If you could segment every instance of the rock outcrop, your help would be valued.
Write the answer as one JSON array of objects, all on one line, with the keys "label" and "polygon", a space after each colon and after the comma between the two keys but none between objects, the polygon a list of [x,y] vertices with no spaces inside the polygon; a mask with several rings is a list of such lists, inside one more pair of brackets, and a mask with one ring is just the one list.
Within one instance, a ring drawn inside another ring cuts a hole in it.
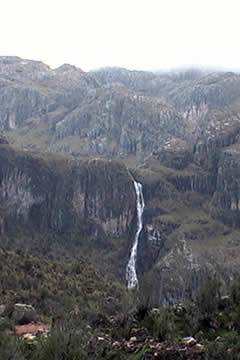
[{"label": "rock outcrop", "polygon": [[93,234],[97,235],[104,234],[115,236],[120,236],[129,232],[135,213],[135,196],[132,178],[125,166],[113,161],[94,159],[96,160],[77,161],[48,156],[42,157],[25,152],[19,153],[8,147],[2,147],[0,151],[1,168],[0,173],[0,184],[1,212],[5,230],[11,227],[13,222],[21,224],[31,224],[39,229],[45,229],[61,232],[65,232],[74,227],[85,228],[86,235]]},{"label": "rock outcrop", "polygon": [[22,324],[20,325],[27,324],[33,322],[35,322],[39,320],[39,316],[33,306],[28,304],[16,303],[14,306],[13,311],[11,315],[11,318],[18,324]]},{"label": "rock outcrop", "polygon": [[79,155],[101,155],[119,157],[131,155],[143,156],[149,154],[161,144],[168,135],[174,135],[178,136],[183,135],[184,129],[183,119],[174,109],[164,103],[160,100],[138,95],[124,87],[115,84],[106,86],[98,89],[80,106],[79,106],[62,120],[56,123],[56,134],[54,138],[54,143],[58,144],[58,140],[66,140],[70,137],[77,137],[80,145],[79,150]]},{"label": "rock outcrop", "polygon": [[239,184],[240,168],[240,153],[239,146],[235,145],[223,151],[220,158],[217,175],[217,179],[216,190],[212,199],[211,203],[211,207],[212,215],[219,217],[223,221],[228,224],[236,227],[240,227],[240,188]]}]

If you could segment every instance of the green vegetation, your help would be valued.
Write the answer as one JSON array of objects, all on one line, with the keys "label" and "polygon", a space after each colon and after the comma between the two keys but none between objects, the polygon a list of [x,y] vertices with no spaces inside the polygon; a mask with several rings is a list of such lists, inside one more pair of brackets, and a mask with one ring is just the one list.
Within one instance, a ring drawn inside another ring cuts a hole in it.
[{"label": "green vegetation", "polygon": [[[240,277],[238,274],[232,284],[231,293],[227,296],[220,296],[221,285],[217,277],[209,277],[199,291],[195,293],[193,301],[173,306],[162,306],[153,309],[140,302],[141,294],[134,291],[127,294],[121,289],[121,294],[117,293],[115,288],[103,279],[101,296],[110,289],[111,293],[117,296],[121,305],[112,312],[102,308],[101,313],[94,313],[94,309],[89,309],[88,301],[82,303],[80,311],[69,311],[69,304],[63,304],[59,307],[58,293],[61,293],[61,286],[55,287],[53,293],[49,290],[48,296],[56,300],[51,304],[58,309],[58,325],[54,327],[48,337],[37,337],[32,340],[23,340],[12,334],[6,333],[6,329],[13,329],[13,323],[6,318],[0,321],[0,354],[1,360],[53,360],[57,359],[76,360],[112,359],[125,360],[151,360],[156,358],[163,359],[178,359],[181,353],[181,359],[220,359],[235,360],[239,359],[240,341],[240,328],[239,324],[240,314]],[[21,268],[17,255],[5,253],[5,256],[12,260],[13,267],[27,274],[38,267],[38,271],[46,269],[48,275],[45,280],[45,287],[49,283],[49,288],[53,288],[53,277],[58,275],[52,273],[50,263],[43,263],[41,268],[38,259],[34,258],[28,259],[29,263],[24,263]],[[77,264],[73,265],[63,265],[62,271],[69,282],[71,277],[77,282],[75,274],[80,275],[83,294],[85,289],[83,278],[89,276],[88,281],[97,275],[88,271],[86,263],[83,274],[82,263],[79,268]],[[194,344],[190,345],[183,344],[186,336],[195,337]],[[87,307],[92,315],[84,319],[83,314]],[[44,311],[40,303],[46,300],[41,298],[38,305],[39,311]],[[60,271],[57,263],[52,263],[56,272]],[[21,286],[15,284],[15,291],[21,292]],[[72,290],[72,302],[75,302],[76,293]],[[29,292],[29,298],[23,299],[30,302],[33,298]],[[95,301],[95,306],[100,302],[100,296]],[[85,293],[85,298],[89,295]]]},{"label": "green vegetation", "polygon": [[0,250],[0,301],[4,304],[9,304],[7,312],[11,314],[10,305],[16,303],[30,303],[35,307],[38,313],[42,314],[45,318],[49,318],[65,312],[78,314],[85,321],[103,312],[109,315],[113,314],[121,310],[122,302],[123,297],[127,296],[125,289],[115,280],[103,274],[92,265],[80,261],[76,261],[69,263],[54,262],[46,259],[27,255],[20,252],[17,253]]}]

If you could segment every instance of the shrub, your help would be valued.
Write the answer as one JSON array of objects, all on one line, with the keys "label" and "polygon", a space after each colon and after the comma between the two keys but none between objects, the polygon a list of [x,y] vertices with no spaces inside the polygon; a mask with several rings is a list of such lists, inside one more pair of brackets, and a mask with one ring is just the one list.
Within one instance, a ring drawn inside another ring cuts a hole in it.
[{"label": "shrub", "polygon": [[234,278],[234,280],[231,287],[231,298],[233,302],[233,304],[238,305],[240,305],[240,274],[236,274]]},{"label": "shrub", "polygon": [[240,342],[238,333],[234,331],[230,331],[232,332],[228,332],[218,340],[210,343],[208,346],[208,358],[210,359],[225,360],[236,360],[240,359]]},{"label": "shrub", "polygon": [[172,309],[169,307],[163,307],[158,310],[158,312],[150,312],[146,315],[144,320],[143,321],[143,325],[147,328],[151,335],[159,341],[169,340],[173,340],[175,338],[176,330],[175,316]]},{"label": "shrub", "polygon": [[24,360],[23,349],[23,345],[21,341],[15,336],[6,334],[7,333],[1,332],[0,333],[0,359],[3,360]]},{"label": "shrub", "polygon": [[76,333],[60,331],[55,331],[46,339],[40,341],[32,357],[32,360],[54,360],[58,359],[65,360],[87,360],[87,355],[83,348],[81,335],[76,334]]},{"label": "shrub", "polygon": [[216,312],[220,299],[221,293],[220,295],[220,290],[221,284],[219,280],[216,276],[212,277],[208,277],[201,288],[200,289],[196,296],[195,302],[204,320],[205,319],[212,318],[212,317]]},{"label": "shrub", "polygon": [[184,314],[183,319],[183,323],[184,331],[187,336],[195,336],[196,334],[200,329],[201,314],[197,306],[193,303],[190,303],[186,305],[186,311]]}]

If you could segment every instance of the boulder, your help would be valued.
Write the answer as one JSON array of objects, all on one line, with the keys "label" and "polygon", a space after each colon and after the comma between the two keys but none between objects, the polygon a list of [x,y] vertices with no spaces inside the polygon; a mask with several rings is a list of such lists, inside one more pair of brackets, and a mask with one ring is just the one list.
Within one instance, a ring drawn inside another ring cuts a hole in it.
[{"label": "boulder", "polygon": [[197,344],[196,338],[195,340],[193,337],[186,337],[184,338],[183,339],[183,343],[188,346],[193,346]]},{"label": "boulder", "polygon": [[0,316],[3,316],[6,309],[6,305],[2,304],[1,306],[0,304]]},{"label": "boulder", "polygon": [[9,143],[6,137],[2,134],[0,134],[0,145],[5,144],[9,144]]},{"label": "boulder", "polygon": [[35,322],[39,320],[39,317],[35,309],[32,305],[23,304],[19,303],[16,303],[14,306],[14,311],[13,309],[12,317],[17,323],[22,324],[27,324],[33,322]]}]

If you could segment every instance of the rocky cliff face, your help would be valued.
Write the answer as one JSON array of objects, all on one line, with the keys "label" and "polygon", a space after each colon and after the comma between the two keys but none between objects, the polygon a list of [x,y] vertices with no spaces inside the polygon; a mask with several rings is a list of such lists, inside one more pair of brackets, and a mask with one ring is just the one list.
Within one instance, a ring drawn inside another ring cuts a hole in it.
[{"label": "rocky cliff face", "polygon": [[[80,69],[66,64],[57,69],[53,70],[43,63],[17,58],[2,57],[0,61],[0,76],[1,86],[0,109],[0,129],[7,131],[11,142],[21,148],[38,149],[36,150],[73,153],[75,155],[101,155],[115,157],[134,155],[143,156],[156,149],[159,145],[168,135],[181,136],[184,132],[183,119],[180,114],[162,100],[141,94],[130,86],[129,81],[123,81],[119,83],[105,80],[99,73],[85,73]],[[144,79],[149,77],[147,73],[142,72],[140,76],[140,82],[144,83]],[[139,74],[137,71],[133,83],[138,82]],[[127,79],[131,80],[131,76],[127,73]],[[150,78],[156,76],[151,73]]]},{"label": "rocky cliff face", "polygon": [[[175,302],[191,296],[192,291],[198,287],[208,272],[218,273],[226,287],[235,271],[240,269],[239,253],[240,199],[238,182],[239,174],[240,112],[240,75],[235,73],[191,71],[162,74],[108,68],[88,73],[68,64],[54,70],[42,63],[18,58],[4,57],[0,59],[0,127],[15,150],[7,145],[6,138],[0,137],[0,196],[1,200],[0,215],[1,243],[10,248],[13,242],[17,248],[23,239],[16,241],[16,231],[24,231],[24,238],[31,249],[40,245],[39,232],[47,234],[42,250],[49,254],[49,242],[67,243],[90,261],[100,260],[102,267],[106,264],[123,279],[126,265],[136,226],[136,198],[133,185],[133,177],[143,185],[143,193],[146,205],[143,216],[144,227],[140,235],[137,268],[141,287],[151,282],[153,302]],[[56,153],[72,155],[62,159]],[[56,247],[51,249],[51,256],[56,252]],[[31,154],[25,150],[35,150]]]},{"label": "rocky cliff face", "polygon": [[217,179],[216,190],[212,199],[211,204],[212,208],[211,209],[213,215],[218,217],[228,224],[239,228],[240,223],[239,210],[240,210],[239,193],[239,163],[240,159],[239,146],[235,145],[223,151],[220,158],[217,175]]},{"label": "rocky cliff face", "polygon": [[[15,152],[8,144],[0,145],[0,197],[1,201],[0,218],[1,245],[10,249],[27,248],[34,252],[54,256],[68,256],[71,252],[74,257],[83,257],[97,263],[96,255],[90,252],[92,246],[96,247],[100,262],[104,260],[104,255],[99,255],[107,248],[123,252],[123,263],[127,256],[129,236],[135,220],[135,195],[132,177],[124,165],[112,161],[96,159],[84,161],[58,158],[54,155],[42,156],[31,154],[27,152]],[[59,255],[59,251],[65,251],[65,255]],[[88,252],[84,257],[84,250]],[[89,244],[94,241],[94,245]],[[117,243],[121,241],[121,246]],[[115,269],[118,272],[117,265]]]},{"label": "rocky cliff face", "polygon": [[80,150],[80,155],[92,155],[96,154],[115,157],[133,155],[146,155],[158,147],[166,136],[183,134],[184,131],[182,118],[175,110],[158,100],[138,95],[121,86],[116,85],[112,86],[108,86],[98,89],[80,106],[79,106],[62,120],[56,124],[56,134],[53,141],[57,143],[58,139],[63,140],[71,136],[79,138]]},{"label": "rocky cliff face", "polygon": [[173,303],[192,296],[193,291],[199,287],[208,273],[217,273],[226,288],[233,277],[234,272],[239,270],[239,261],[238,257],[239,245],[239,188],[238,183],[239,173],[239,143],[237,114],[234,122],[230,116],[221,114],[211,133],[206,130],[208,136],[204,136],[192,150],[184,143],[173,138],[149,158],[138,172],[139,179],[143,182],[146,201],[145,224],[140,245],[139,267],[142,271],[142,283],[143,289],[150,282],[154,283],[152,297],[153,302]]}]

